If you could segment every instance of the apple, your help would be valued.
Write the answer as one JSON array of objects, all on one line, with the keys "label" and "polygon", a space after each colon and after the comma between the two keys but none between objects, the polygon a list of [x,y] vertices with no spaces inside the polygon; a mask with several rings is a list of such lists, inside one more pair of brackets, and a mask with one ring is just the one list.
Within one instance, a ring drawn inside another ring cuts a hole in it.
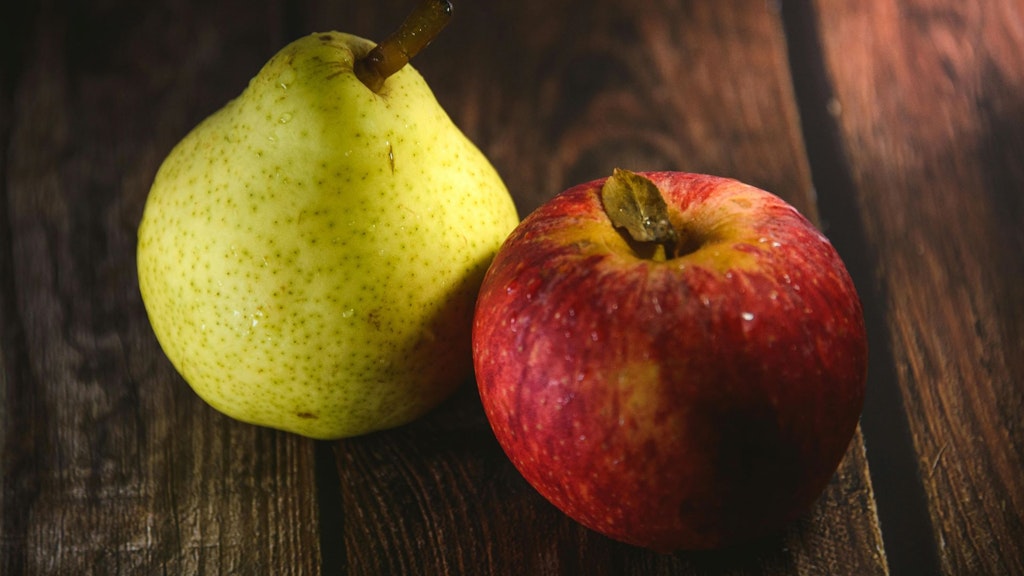
[{"label": "apple", "polygon": [[619,541],[664,552],[728,547],[778,532],[810,508],[832,477],[856,430],[865,392],[867,345],[861,304],[845,265],[827,238],[793,207],[772,194],[732,179],[679,172],[633,173],[617,170],[612,177],[569,188],[537,209],[516,227],[488,268],[476,305],[472,338],[475,371],[483,407],[499,443],[525,479],[551,503],[582,524]]}]

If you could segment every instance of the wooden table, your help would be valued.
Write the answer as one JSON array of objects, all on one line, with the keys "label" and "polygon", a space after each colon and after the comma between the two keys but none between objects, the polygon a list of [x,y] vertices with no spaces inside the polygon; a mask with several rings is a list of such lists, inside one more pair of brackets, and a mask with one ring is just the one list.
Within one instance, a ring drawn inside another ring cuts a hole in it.
[{"label": "wooden table", "polygon": [[867,400],[860,428],[837,474],[813,510],[779,538],[718,553],[659,555],[613,542],[575,524],[540,498],[514,470],[491,435],[471,382],[427,418],[400,429],[339,442],[319,442],[232,421],[203,404],[177,375],[157,345],[140,299],[134,264],[136,229],[158,163],[186,131],[233,96],[279,47],[305,33],[334,28],[380,39],[402,19],[412,1],[177,0],[80,2],[6,2],[0,14],[0,334],[0,574],[885,574],[1024,574],[1024,3],[1019,0],[825,0],[459,1],[453,25],[415,62],[446,109],[503,174],[523,215],[570,184],[606,175],[615,167],[688,170],[736,177],[781,195],[818,222],[847,262],[864,302],[871,352]]}]

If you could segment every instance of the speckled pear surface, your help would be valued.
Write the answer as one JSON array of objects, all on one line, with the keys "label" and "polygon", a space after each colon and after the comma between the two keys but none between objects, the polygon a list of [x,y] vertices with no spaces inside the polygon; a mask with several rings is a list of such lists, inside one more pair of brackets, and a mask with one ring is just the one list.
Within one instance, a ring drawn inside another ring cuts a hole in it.
[{"label": "speckled pear surface", "polygon": [[272,58],[241,95],[193,129],[172,151],[157,173],[139,229],[138,266],[140,289],[154,332],[169,359],[198,395],[220,411],[240,420],[319,438],[347,437],[404,424],[429,411],[471,375],[470,333],[474,303],[483,274],[499,246],[518,221],[516,209],[499,176],[478,149],[454,126],[418,73],[408,65],[388,79],[379,94],[369,90],[352,74],[353,60],[373,48],[371,42],[342,33],[318,33],[296,40]]}]

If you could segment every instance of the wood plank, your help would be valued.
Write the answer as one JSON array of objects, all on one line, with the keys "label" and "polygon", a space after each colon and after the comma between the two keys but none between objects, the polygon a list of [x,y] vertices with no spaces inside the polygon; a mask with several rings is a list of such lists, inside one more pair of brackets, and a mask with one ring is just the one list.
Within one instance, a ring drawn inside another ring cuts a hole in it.
[{"label": "wood plank", "polygon": [[3,174],[0,301],[0,366],[2,370],[0,461],[3,465],[0,519],[0,574],[240,573],[316,574],[320,566],[313,442],[229,421],[200,402],[173,370],[156,344],[140,301],[134,267],[135,234],[146,193],[161,159],[195,122],[235,94],[271,48],[272,35],[261,19],[242,18],[251,3],[222,6],[208,16],[186,2],[106,2],[96,6],[80,3],[47,4],[29,26],[33,35],[16,83],[5,88],[11,108],[3,134],[7,159]]},{"label": "wood plank", "polygon": [[325,545],[326,561],[346,565],[349,574],[410,573],[555,574],[757,574],[886,573],[878,531],[857,521],[858,510],[873,511],[867,474],[858,472],[867,466],[859,443],[855,443],[841,471],[812,511],[787,533],[754,545],[720,552],[660,555],[615,542],[579,526],[542,499],[511,466],[492,435],[472,386],[466,386],[451,400],[427,418],[399,430],[338,443],[336,449],[343,501],[335,514],[342,519],[341,543],[336,549]]},{"label": "wood plank", "polygon": [[[459,125],[483,148],[504,176],[524,214],[570,184],[606,175],[616,166],[638,169],[681,169],[733,176],[776,192],[815,218],[815,202],[790,80],[780,14],[761,1],[735,0],[726,2],[650,2],[626,6],[618,2],[460,3],[453,24],[415,63]],[[352,574],[399,573],[415,566],[424,572],[445,572],[557,574],[828,573],[887,573],[861,438],[858,434],[836,478],[808,517],[779,539],[730,553],[661,556],[615,543],[577,526],[544,502],[517,474],[494,441],[472,388],[422,421],[403,429],[340,443],[335,447],[343,500],[338,505],[340,542],[325,547],[325,555],[336,554]],[[402,2],[381,2],[379,12],[368,16],[363,7],[311,6],[299,22],[321,30],[326,22],[352,23],[354,32],[379,38],[394,26],[393,15],[403,13]]]},{"label": "wood plank", "polygon": [[[237,92],[273,52],[295,36],[317,29],[340,28],[380,38],[409,3],[225,2],[214,5],[177,0],[152,3],[49,3],[33,28],[30,54],[14,87],[3,86],[0,229],[0,463],[0,573],[320,573],[368,573],[693,574],[886,573],[862,442],[859,434],[833,482],[810,514],[780,538],[729,553],[660,556],[609,541],[578,526],[544,502],[511,467],[490,433],[471,384],[427,419],[398,430],[334,444],[319,444],[230,421],[203,405],[173,372],[149,331],[134,279],[134,232],[149,184],[160,161],[186,130]],[[417,63],[446,107],[506,177],[524,213],[569,184],[607,174],[614,166],[687,169],[734,176],[781,194],[814,218],[816,207],[792,92],[781,22],[772,4],[752,0],[663,2],[626,7],[614,2],[461,3],[456,23]]]},{"label": "wood plank", "polygon": [[1024,426],[1024,259],[1024,195],[1024,105],[1024,6],[1020,1],[942,2],[934,0],[875,0],[855,3],[814,2],[833,100],[830,107],[849,171],[872,274],[885,315],[898,387],[905,407],[942,572],[952,574],[1024,574]]}]

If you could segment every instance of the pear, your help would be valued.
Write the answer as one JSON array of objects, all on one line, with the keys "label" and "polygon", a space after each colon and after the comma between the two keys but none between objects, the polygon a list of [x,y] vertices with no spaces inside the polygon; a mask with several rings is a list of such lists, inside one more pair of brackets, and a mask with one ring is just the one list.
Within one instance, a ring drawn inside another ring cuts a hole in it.
[{"label": "pear", "polygon": [[[138,232],[137,259],[140,292],[155,335],[169,360],[197,394],[214,408],[238,420],[322,439],[349,437],[403,425],[425,414],[472,376],[470,334],[475,301],[483,275],[504,239],[519,222],[516,206],[495,169],[448,117],[421,76],[406,62],[412,50],[400,41],[410,37],[408,19],[398,40],[376,46],[364,38],[337,32],[316,33],[294,41],[274,56],[241,94],[190,131],[161,164],[148,196]],[[400,54],[397,66],[386,55]]]}]

